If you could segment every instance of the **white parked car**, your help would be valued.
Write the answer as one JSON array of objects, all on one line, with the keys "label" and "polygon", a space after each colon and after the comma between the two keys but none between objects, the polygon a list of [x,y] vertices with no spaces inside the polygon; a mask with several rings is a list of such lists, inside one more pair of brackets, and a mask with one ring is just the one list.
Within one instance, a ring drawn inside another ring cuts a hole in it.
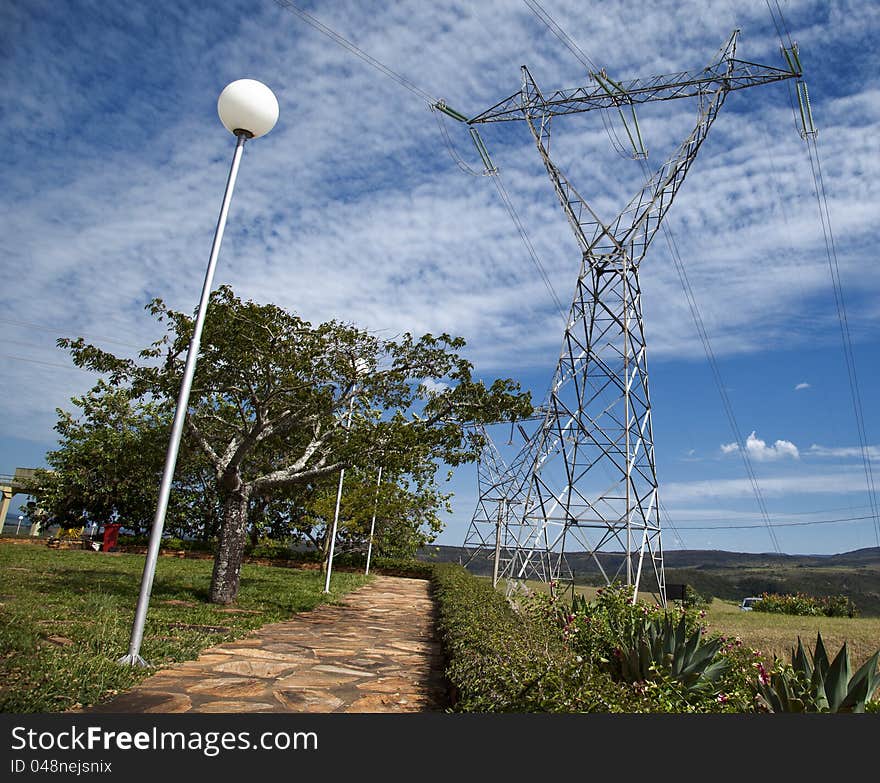
[{"label": "white parked car", "polygon": [[745,597],[740,606],[741,610],[746,611],[751,611],[756,603],[760,602],[761,598],[759,597]]}]

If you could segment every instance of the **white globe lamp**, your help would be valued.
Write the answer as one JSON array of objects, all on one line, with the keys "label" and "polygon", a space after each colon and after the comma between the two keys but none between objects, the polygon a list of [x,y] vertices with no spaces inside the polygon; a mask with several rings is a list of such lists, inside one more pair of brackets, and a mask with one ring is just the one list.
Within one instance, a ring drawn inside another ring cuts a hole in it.
[{"label": "white globe lamp", "polygon": [[279,114],[279,107],[275,94],[264,84],[254,79],[240,79],[227,85],[219,95],[217,107],[219,116],[225,128],[234,134],[245,133],[250,138],[257,138],[271,131],[277,121]]}]

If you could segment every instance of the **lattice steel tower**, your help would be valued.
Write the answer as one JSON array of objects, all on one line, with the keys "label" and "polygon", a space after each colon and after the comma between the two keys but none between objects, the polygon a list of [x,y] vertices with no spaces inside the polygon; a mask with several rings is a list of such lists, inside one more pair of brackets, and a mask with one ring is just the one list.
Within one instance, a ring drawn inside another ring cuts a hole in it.
[{"label": "lattice steel tower", "polygon": [[[592,73],[592,85],[543,94],[526,67],[522,68],[522,90],[467,121],[482,156],[485,150],[473,126],[489,122],[522,121],[526,123],[581,250],[581,264],[554,379],[535,429],[509,467],[493,449],[480,465],[480,498],[464,543],[473,557],[491,558],[496,577],[558,579],[571,575],[564,554],[576,550],[589,553],[607,583],[621,578],[638,592],[646,559],[662,603],[666,600],[647,358],[639,279],[640,263],[730,91],[801,77],[796,51],[783,51],[790,68],[782,69],[736,59],[736,30],[711,65],[702,70],[617,83],[602,73]],[[605,223],[555,164],[549,153],[551,119],[556,116],[605,109],[619,109],[637,156],[644,152],[634,108],[637,104],[688,97],[699,100],[699,115],[694,130],[615,218]],[[627,122],[623,109],[632,114]]]}]

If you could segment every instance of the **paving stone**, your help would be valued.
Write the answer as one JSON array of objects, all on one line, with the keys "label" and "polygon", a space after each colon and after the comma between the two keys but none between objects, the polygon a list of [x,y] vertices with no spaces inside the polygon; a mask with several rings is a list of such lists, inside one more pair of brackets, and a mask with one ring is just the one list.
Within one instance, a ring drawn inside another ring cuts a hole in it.
[{"label": "paving stone", "polygon": [[286,710],[290,712],[317,713],[327,713],[334,712],[345,703],[342,699],[319,689],[298,688],[279,690],[275,691],[275,697]]},{"label": "paving stone", "polygon": [[263,694],[267,689],[267,681],[256,678],[232,677],[215,677],[202,680],[186,688],[188,693],[200,693],[211,694],[221,698],[252,696]]},{"label": "paving stone", "polygon": [[318,665],[313,667],[313,670],[323,672],[346,675],[357,677],[374,677],[376,673],[360,669],[349,668],[326,665]]},{"label": "paving stone", "polygon": [[348,595],[344,606],[322,606],[283,622],[269,624],[241,639],[211,647],[195,660],[172,665],[107,703],[77,712],[161,713],[182,712],[250,713],[255,712],[348,712],[352,713],[442,711],[446,692],[443,657],[434,632],[434,609],[426,581],[377,576],[367,585]]},{"label": "paving stone", "polygon": [[373,692],[392,693],[403,693],[413,690],[415,685],[412,680],[401,677],[383,677],[370,682],[358,683],[356,687],[361,690]]},{"label": "paving stone", "polygon": [[192,709],[191,712],[208,713],[233,713],[237,714],[248,713],[256,713],[273,712],[277,706],[271,703],[246,700],[226,700],[209,702],[199,705],[198,708]]},{"label": "paving stone", "polygon": [[360,676],[346,675],[335,673],[316,671],[312,668],[280,679],[276,681],[276,687],[330,687],[345,684],[360,679]]},{"label": "paving stone", "polygon": [[227,662],[214,666],[212,671],[266,678],[272,678],[289,672],[294,668],[290,663],[283,661],[274,662],[255,659],[233,659]]}]

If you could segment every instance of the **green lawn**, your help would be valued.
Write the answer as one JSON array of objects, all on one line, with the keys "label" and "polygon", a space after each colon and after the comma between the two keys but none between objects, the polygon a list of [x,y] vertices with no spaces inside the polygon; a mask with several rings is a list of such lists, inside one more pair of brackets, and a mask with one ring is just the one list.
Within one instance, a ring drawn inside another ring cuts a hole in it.
[{"label": "green lawn", "polygon": [[[145,556],[70,550],[50,550],[45,545],[0,543],[0,713],[60,712],[79,705],[95,704],[145,678],[151,671],[118,665],[115,660],[127,652]],[[254,629],[335,599],[367,581],[361,574],[334,572],[331,596],[322,595],[323,578],[318,571],[251,565],[243,566],[238,602],[231,608],[207,603],[212,561],[159,557],[141,653],[154,667],[194,658],[206,647],[240,637]]]},{"label": "green lawn", "polygon": [[[706,609],[707,634],[741,639],[745,645],[761,652],[768,661],[775,656],[789,662],[791,647],[796,646],[799,635],[810,652],[814,649],[817,632],[821,632],[824,643],[830,655],[835,655],[846,640],[854,669],[880,649],[880,617],[839,618],[794,616],[740,610],[738,602],[714,598]],[[573,590],[590,600],[594,599],[599,587],[576,585]],[[535,581],[527,581],[531,589],[547,592],[547,584]],[[640,594],[640,600],[650,603],[656,600],[650,593]],[[498,589],[504,590],[505,584],[502,580]],[[571,594],[570,589],[563,594],[568,599]]]},{"label": "green lawn", "polygon": [[834,655],[846,640],[854,666],[860,665],[880,648],[880,618],[874,617],[860,618],[816,617],[785,615],[741,610],[738,603],[714,598],[706,611],[706,620],[709,632],[742,639],[743,643],[762,652],[768,658],[775,656],[788,661],[790,657],[790,649],[796,645],[799,635],[806,647],[813,651],[818,630],[830,655]]}]

